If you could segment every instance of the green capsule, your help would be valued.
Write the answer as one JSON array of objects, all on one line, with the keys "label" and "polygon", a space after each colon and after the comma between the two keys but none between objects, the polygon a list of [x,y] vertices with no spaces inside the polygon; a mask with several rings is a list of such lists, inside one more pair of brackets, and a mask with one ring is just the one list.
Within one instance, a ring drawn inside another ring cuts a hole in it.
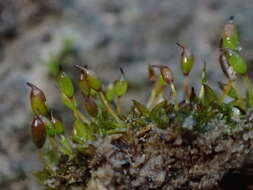
[{"label": "green capsule", "polygon": [[189,75],[189,74],[191,71],[194,65],[195,61],[194,62],[194,57],[191,51],[189,51],[191,50],[185,47],[185,46],[178,43],[175,43],[183,50],[181,56],[181,70],[185,76]]},{"label": "green capsule", "polygon": [[230,49],[227,49],[225,52],[226,57],[229,64],[237,74],[241,74],[242,75],[247,73],[247,65],[245,61],[240,55],[238,52]]},{"label": "green capsule", "polygon": [[119,98],[120,97],[121,97],[125,95],[127,91],[128,87],[128,82],[126,81],[124,73],[122,69],[120,69],[121,73],[121,75],[120,79],[115,81],[115,86],[114,84],[115,92]]},{"label": "green capsule", "polygon": [[74,89],[72,81],[70,78],[65,72],[61,71],[58,77],[58,82],[60,90],[60,91],[68,97],[70,98],[73,97],[74,93]]},{"label": "green capsule", "polygon": [[31,93],[30,97],[32,110],[35,115],[47,115],[48,111],[47,107],[45,103],[46,102],[46,98],[42,90],[37,87],[31,83],[27,82],[27,84],[31,89]]},{"label": "green capsule", "polygon": [[222,47],[224,48],[228,48],[233,50],[237,50],[239,46],[239,42],[238,35],[237,27],[235,25],[233,21],[233,17],[231,17],[228,22],[224,25],[224,28],[222,36]]},{"label": "green capsule", "polygon": [[97,91],[101,91],[102,87],[102,84],[100,80],[93,71],[89,70],[85,67],[77,65],[74,66],[79,69],[80,69],[83,74],[84,74],[84,78],[87,82],[90,88],[91,88]]},{"label": "green capsule", "polygon": [[51,120],[53,124],[55,129],[55,133],[58,135],[64,134],[64,126],[61,119],[60,118],[55,116],[51,113]]},{"label": "green capsule", "polygon": [[37,148],[41,149],[44,144],[46,140],[47,135],[46,128],[44,123],[40,118],[39,116],[35,116],[32,123],[31,128],[31,133],[33,141],[33,142],[37,147]]},{"label": "green capsule", "polygon": [[88,125],[89,124],[84,123],[81,121],[77,119],[78,120],[75,120],[73,128],[73,136],[72,134],[73,139],[75,142],[80,143],[84,142],[88,140],[92,140],[92,134],[90,129]]}]

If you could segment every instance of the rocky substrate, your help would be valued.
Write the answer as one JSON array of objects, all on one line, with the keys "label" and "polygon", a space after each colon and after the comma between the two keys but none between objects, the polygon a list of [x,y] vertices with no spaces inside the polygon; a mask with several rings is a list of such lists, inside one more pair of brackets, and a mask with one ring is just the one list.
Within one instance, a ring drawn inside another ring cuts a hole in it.
[{"label": "rocky substrate", "polygon": [[233,127],[221,123],[217,121],[211,124],[216,127],[210,131],[201,134],[190,131],[182,130],[175,126],[165,129],[158,129],[152,126],[148,126],[144,128],[132,129],[126,133],[121,135],[113,135],[99,140],[95,143],[91,144],[89,148],[89,154],[85,155],[78,155],[73,161],[62,161],[60,168],[60,178],[56,177],[50,180],[49,186],[62,189],[76,186],[90,190],[121,190],[125,189],[138,190],[146,190],[151,189],[168,190],[181,189],[179,190],[199,189],[203,190],[214,189],[228,190],[239,189],[249,189],[252,184],[253,171],[252,160],[253,135],[252,124],[249,120],[244,120],[239,122]]}]

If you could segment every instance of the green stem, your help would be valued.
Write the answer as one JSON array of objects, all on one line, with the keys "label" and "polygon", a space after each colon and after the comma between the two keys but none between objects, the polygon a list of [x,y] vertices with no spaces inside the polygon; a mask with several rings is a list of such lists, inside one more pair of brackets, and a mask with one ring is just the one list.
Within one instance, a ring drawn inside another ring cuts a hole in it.
[{"label": "green stem", "polygon": [[247,90],[248,100],[251,107],[253,107],[253,89],[252,84],[248,76],[249,75],[244,75],[243,78],[244,84]]},{"label": "green stem", "polygon": [[184,90],[186,102],[189,102],[190,97],[189,88],[189,76],[188,75],[184,77],[184,84],[183,84],[184,86]]},{"label": "green stem", "polygon": [[160,95],[163,91],[164,87],[161,85],[159,80],[158,79],[155,83],[153,88],[152,89],[151,94],[148,101],[147,106],[147,108],[151,108],[152,106],[153,105],[154,105],[157,99],[158,96],[159,98],[159,93]]},{"label": "green stem", "polygon": [[177,94],[175,86],[173,82],[171,82],[170,85],[172,92],[172,97],[175,105],[175,109],[178,110]]},{"label": "green stem", "polygon": [[147,108],[150,108],[152,106],[156,96],[156,91],[154,87],[151,92],[151,94],[147,104]]},{"label": "green stem", "polygon": [[224,87],[223,93],[219,101],[220,105],[221,104],[223,103],[225,98],[233,86],[233,82],[234,81],[230,80],[228,82]]},{"label": "green stem", "polygon": [[76,101],[74,96],[70,99],[73,106],[73,108],[71,109],[73,113],[74,117],[75,117],[81,120],[86,123],[89,123],[89,120],[78,110],[78,106],[76,102]]},{"label": "green stem", "polygon": [[49,141],[54,150],[57,151],[58,150],[58,146],[56,141],[55,141],[54,137],[49,137]]},{"label": "green stem", "polygon": [[118,96],[115,100],[116,104],[116,109],[118,114],[122,113],[121,112],[120,103],[120,98]]},{"label": "green stem", "polygon": [[101,91],[100,90],[99,95],[101,100],[104,105],[109,113],[110,113],[112,117],[114,117],[117,121],[121,121],[121,120],[118,116],[113,110],[106,99],[103,92]]},{"label": "green stem", "polygon": [[74,116],[77,117],[85,123],[90,123],[88,119],[76,108],[74,111]]},{"label": "green stem", "polygon": [[47,162],[44,157],[44,154],[43,149],[39,149],[38,154],[39,158],[43,164],[45,167],[46,165],[47,171],[49,171],[50,174],[53,175],[56,173],[54,171],[49,164]]}]

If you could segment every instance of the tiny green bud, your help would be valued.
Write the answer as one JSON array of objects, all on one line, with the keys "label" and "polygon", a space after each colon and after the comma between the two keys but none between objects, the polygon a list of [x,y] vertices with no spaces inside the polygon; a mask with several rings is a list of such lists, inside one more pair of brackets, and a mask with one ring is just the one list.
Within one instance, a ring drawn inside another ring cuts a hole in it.
[{"label": "tiny green bud", "polygon": [[241,74],[242,75],[247,73],[247,65],[245,61],[240,55],[238,52],[231,49],[227,49],[225,52],[225,54],[229,64],[237,74]]},{"label": "tiny green bud", "polygon": [[228,23],[225,23],[223,32],[222,37],[222,47],[225,48],[229,48],[233,50],[237,50],[239,45],[238,35],[237,28],[234,23],[233,20],[235,18],[231,17],[230,18],[227,22]]},{"label": "tiny green bud", "polygon": [[39,116],[35,116],[32,122],[31,129],[31,131],[33,142],[37,147],[37,148],[41,149],[44,144],[45,143],[47,134],[45,125],[43,121],[41,120]]},{"label": "tiny green bud", "polygon": [[61,118],[60,118],[56,116],[52,114],[54,113],[51,113],[51,120],[53,124],[55,129],[55,133],[58,135],[64,134],[64,126],[62,122]]},{"label": "tiny green bud", "polygon": [[27,82],[27,84],[31,89],[31,96],[30,94],[31,105],[33,112],[36,115],[47,115],[48,111],[47,107],[45,103],[46,102],[46,98],[42,90],[37,87],[31,83]]},{"label": "tiny green bud", "polygon": [[120,79],[115,81],[115,86],[114,84],[115,92],[119,98],[120,97],[121,97],[125,95],[127,91],[128,87],[128,82],[126,81],[124,71],[123,72],[122,68],[120,68],[121,74],[121,75]]},{"label": "tiny green bud", "polygon": [[87,82],[90,88],[91,88],[97,91],[101,91],[102,87],[102,84],[100,80],[93,71],[89,70],[85,67],[77,65],[74,66],[79,69],[80,69],[83,74],[84,74],[84,78]]},{"label": "tiny green bud", "polygon": [[181,70],[185,76],[189,75],[189,74],[192,69],[195,62],[194,59],[194,57],[191,51],[183,45],[179,44],[181,43],[175,43],[183,50],[181,56]]},{"label": "tiny green bud", "polygon": [[60,91],[68,97],[71,98],[74,94],[74,88],[72,82],[70,78],[65,72],[61,71],[59,74],[58,78],[58,82],[60,90]]},{"label": "tiny green bud", "polygon": [[98,107],[96,103],[92,97],[89,96],[85,96],[84,94],[85,102],[85,106],[86,110],[92,117],[96,117],[98,113]]},{"label": "tiny green bud", "polygon": [[173,75],[171,70],[168,66],[158,65],[152,65],[152,67],[159,68],[160,70],[161,75],[164,81],[168,84],[169,84],[173,82]]}]

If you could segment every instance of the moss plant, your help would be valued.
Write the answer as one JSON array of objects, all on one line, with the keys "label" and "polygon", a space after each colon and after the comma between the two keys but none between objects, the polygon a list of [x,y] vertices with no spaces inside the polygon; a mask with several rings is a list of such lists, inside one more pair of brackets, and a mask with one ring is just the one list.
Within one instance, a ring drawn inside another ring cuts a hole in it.
[{"label": "moss plant", "polygon": [[[253,88],[247,73],[247,65],[241,55],[236,27],[231,18],[225,25],[221,38],[219,63],[228,81],[218,82],[221,90],[217,92],[209,86],[206,73],[206,63],[204,65],[199,85],[199,93],[189,85],[189,76],[194,64],[194,57],[191,51],[182,44],[176,43],[182,50],[180,67],[185,78],[184,83],[185,98],[182,100],[178,99],[172,71],[167,65],[148,65],[149,78],[152,82],[153,86],[150,97],[146,105],[134,100],[131,108],[128,113],[122,113],[120,106],[120,99],[127,93],[128,85],[123,69],[120,69],[122,77],[105,87],[95,72],[86,66],[76,65],[78,77],[78,89],[74,88],[72,81],[63,69],[59,69],[56,79],[58,83],[62,101],[72,112],[74,120],[71,135],[64,134],[65,126],[62,121],[46,104],[45,94],[37,87],[31,83],[27,83],[31,90],[31,105],[34,116],[31,128],[33,141],[39,150],[40,157],[44,165],[43,170],[34,172],[39,181],[50,189],[71,189],[76,186],[82,189],[141,189],[227,189],[233,182],[226,183],[226,176],[243,168],[246,159],[251,152],[253,140],[252,119],[250,109],[253,105]],[[243,78],[245,85],[245,96],[236,86],[237,78]],[[78,90],[83,94],[83,102],[77,102],[75,95]],[[80,110],[81,105],[85,107],[86,113]],[[166,90],[171,92],[169,98],[165,94]]]}]

